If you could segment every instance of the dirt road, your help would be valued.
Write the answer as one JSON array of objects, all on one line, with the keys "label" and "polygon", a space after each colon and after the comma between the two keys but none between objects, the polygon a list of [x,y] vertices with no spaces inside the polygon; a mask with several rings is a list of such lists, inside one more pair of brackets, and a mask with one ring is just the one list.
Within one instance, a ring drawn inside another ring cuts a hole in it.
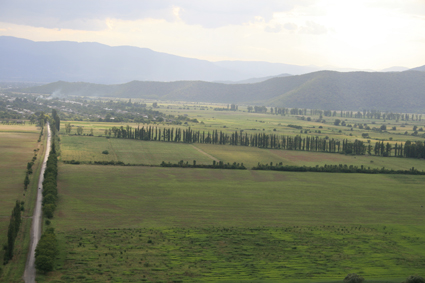
[{"label": "dirt road", "polygon": [[44,158],[39,178],[37,194],[36,203],[34,210],[31,232],[30,248],[25,269],[23,278],[26,283],[34,283],[36,274],[35,263],[35,249],[37,245],[41,235],[42,221],[42,210],[41,212],[42,204],[42,192],[43,188],[42,185],[44,178],[44,173],[46,166],[47,160],[50,152],[51,142],[51,134],[49,124],[48,122],[46,126],[48,135],[47,138],[47,144]]}]

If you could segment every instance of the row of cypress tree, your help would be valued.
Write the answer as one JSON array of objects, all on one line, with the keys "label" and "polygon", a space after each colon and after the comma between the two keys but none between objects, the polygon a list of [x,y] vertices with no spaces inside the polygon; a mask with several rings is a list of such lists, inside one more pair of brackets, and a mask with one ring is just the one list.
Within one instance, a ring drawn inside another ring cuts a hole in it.
[{"label": "row of cypress tree", "polygon": [[282,135],[261,133],[249,134],[236,131],[231,134],[216,130],[209,132],[193,131],[190,127],[187,129],[175,128],[160,128],[152,126],[133,128],[129,126],[125,127],[122,126],[109,129],[108,133],[117,138],[134,139],[152,141],[181,142],[186,143],[201,143],[227,145],[248,146],[263,148],[295,150],[344,153],[347,152],[353,154],[365,154],[367,147],[362,141],[356,140],[353,142],[347,140],[339,141],[339,140],[310,136],[303,137],[299,135],[295,136],[288,136]]},{"label": "row of cypress tree", "polygon": [[305,166],[282,165],[282,161],[278,164],[273,165],[273,163],[267,164],[259,164],[251,169],[256,170],[267,170],[282,171],[305,172],[316,172],[339,173],[353,173],[376,174],[397,174],[420,175],[425,175],[425,171],[419,171],[413,167],[408,170],[399,170],[387,169],[384,167],[380,169],[376,168],[372,168],[363,166],[364,165],[359,166],[343,164],[335,165],[330,165],[318,166],[320,165],[312,166]]},{"label": "row of cypress tree", "polygon": [[15,206],[12,211],[12,216],[11,214],[10,222],[8,228],[7,239],[7,243],[4,247],[5,251],[4,258],[4,264],[6,264],[13,258],[13,254],[15,241],[19,231],[21,222],[21,203],[17,200]]},{"label": "row of cypress tree", "polygon": [[419,158],[425,158],[425,147],[423,142],[419,141],[414,142],[408,141],[403,145],[403,143],[392,145],[390,143],[376,142],[375,147],[360,140],[350,141],[347,139],[340,140],[330,139],[314,136],[307,136],[303,137],[299,135],[291,136],[261,133],[249,134],[236,131],[231,134],[216,130],[209,132],[194,131],[189,127],[188,129],[174,128],[161,128],[150,126],[133,128],[129,126],[125,127],[120,127],[114,127],[108,130],[109,136],[113,136],[117,138],[132,139],[151,141],[180,142],[187,143],[201,143],[225,145],[248,146],[263,148],[294,150],[340,153],[357,155],[372,154],[384,156],[391,156]]}]

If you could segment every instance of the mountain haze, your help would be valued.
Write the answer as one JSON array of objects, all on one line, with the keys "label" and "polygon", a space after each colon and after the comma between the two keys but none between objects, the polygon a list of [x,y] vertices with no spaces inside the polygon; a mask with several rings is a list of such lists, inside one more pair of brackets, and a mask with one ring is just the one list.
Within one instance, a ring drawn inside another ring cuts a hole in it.
[{"label": "mountain haze", "polygon": [[378,109],[384,111],[411,112],[422,112],[425,108],[425,72],[413,72],[415,71],[377,73],[359,72],[343,73],[331,71],[321,71],[302,75],[273,78],[263,82],[252,84],[226,84],[197,81],[155,82],[146,82],[134,81],[119,85],[101,85],[86,83],[76,83],[58,82],[42,86],[24,89],[25,92],[50,94],[56,92],[68,95],[137,98],[178,101],[229,103],[272,106],[277,107],[291,107],[336,110],[348,110],[355,111],[365,109]]}]

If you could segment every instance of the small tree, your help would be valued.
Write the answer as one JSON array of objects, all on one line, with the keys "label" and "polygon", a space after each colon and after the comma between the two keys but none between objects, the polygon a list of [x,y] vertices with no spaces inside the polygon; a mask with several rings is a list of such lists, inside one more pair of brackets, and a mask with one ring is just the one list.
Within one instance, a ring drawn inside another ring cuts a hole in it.
[{"label": "small tree", "polygon": [[81,127],[77,127],[77,134],[80,135],[83,133],[83,128]]},{"label": "small tree", "polygon": [[24,181],[24,189],[27,190],[28,185],[30,182],[28,175],[27,173]]}]

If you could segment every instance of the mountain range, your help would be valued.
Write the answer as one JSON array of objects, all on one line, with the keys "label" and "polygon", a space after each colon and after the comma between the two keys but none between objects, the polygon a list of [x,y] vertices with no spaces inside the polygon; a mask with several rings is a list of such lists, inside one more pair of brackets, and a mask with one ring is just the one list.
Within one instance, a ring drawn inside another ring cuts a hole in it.
[{"label": "mountain range", "polygon": [[[253,83],[263,81],[275,76],[304,74],[325,69],[340,71],[356,71],[352,69],[343,69],[331,67],[304,66],[276,63],[249,61],[225,61],[213,62],[191,58],[187,58],[155,51],[145,48],[126,46],[113,47],[97,43],[60,41],[54,42],[35,42],[30,40],[6,36],[0,36],[0,81],[7,82],[39,82],[48,83],[60,80],[74,82],[82,81],[94,83],[111,84],[124,83],[135,80],[144,81],[170,81],[189,80],[194,81],[199,80],[212,82],[217,81],[229,83]],[[402,67],[389,68],[390,71],[407,69]]]},{"label": "mountain range", "polygon": [[228,84],[197,81],[155,82],[133,81],[125,84],[107,85],[84,83],[57,82],[45,85],[20,90],[28,93],[72,95],[76,96],[137,98],[161,100],[224,103],[232,103],[250,105],[261,105],[279,107],[354,111],[366,109],[375,109],[383,111],[405,112],[409,113],[418,112],[423,113],[425,106],[425,72],[414,71],[396,72],[349,72],[320,71],[301,75],[278,77],[257,83],[241,84]]}]

